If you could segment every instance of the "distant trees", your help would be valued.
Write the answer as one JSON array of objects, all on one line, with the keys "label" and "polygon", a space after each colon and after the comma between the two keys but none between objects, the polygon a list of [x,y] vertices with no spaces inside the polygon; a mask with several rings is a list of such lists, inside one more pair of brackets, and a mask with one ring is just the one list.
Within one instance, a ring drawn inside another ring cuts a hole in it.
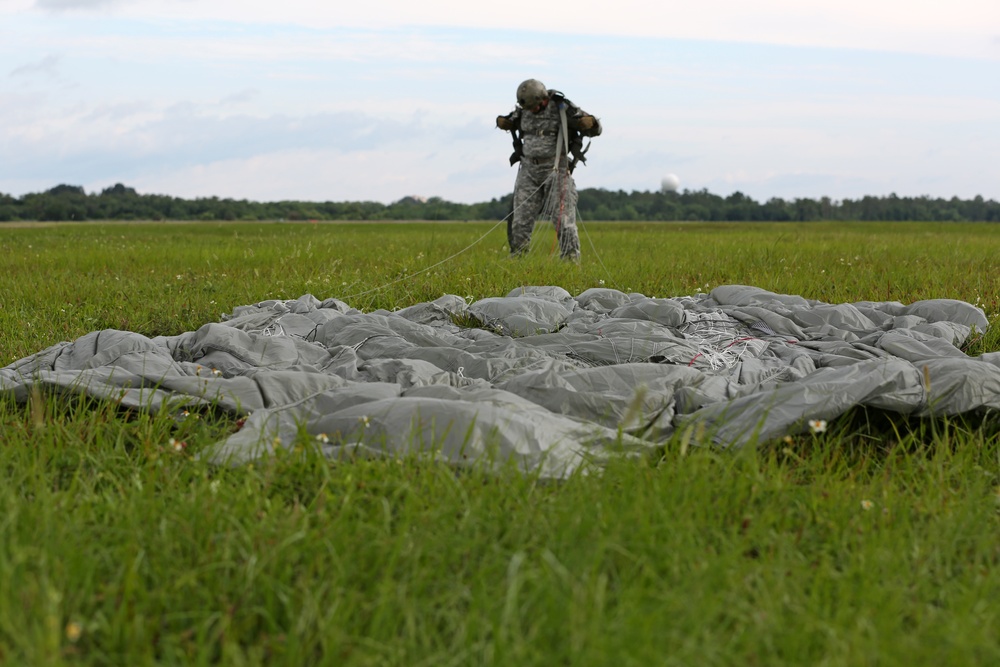
[{"label": "distant trees", "polygon": [[908,221],[979,221],[1000,222],[1000,202],[978,196],[971,200],[918,197],[900,197],[895,194],[884,197],[867,196],[859,200],[844,199],[838,202],[826,197],[818,199],[800,198],[790,201],[775,196],[762,204],[738,191],[724,198],[704,190],[676,192],[631,192],[591,189],[581,191],[578,207],[584,220],[747,221],[807,221],[830,220]]},{"label": "distant trees", "polygon": [[[258,202],[210,197],[189,200],[167,196],[138,194],[134,188],[118,183],[95,194],[87,194],[81,186],[60,184],[45,192],[27,194],[19,198],[0,193],[0,222],[15,221],[150,220],[408,220],[502,220],[512,211],[512,194],[475,204],[458,204],[436,197],[426,198],[406,197],[388,205],[375,202],[306,202],[298,201]],[[738,191],[724,197],[703,190],[675,192],[586,189],[579,191],[578,211],[583,221],[806,221],[829,220],[914,221],[979,221],[1000,222],[1000,203],[977,196],[973,199],[888,196],[841,200],[798,198],[790,201],[776,197],[760,203]]]}]

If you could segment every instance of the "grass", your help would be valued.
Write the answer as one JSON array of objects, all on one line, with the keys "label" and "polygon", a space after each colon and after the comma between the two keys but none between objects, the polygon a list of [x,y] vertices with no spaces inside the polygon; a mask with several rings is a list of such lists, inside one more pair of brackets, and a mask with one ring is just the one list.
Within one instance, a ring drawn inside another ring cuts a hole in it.
[{"label": "grass", "polygon": [[[1000,659],[1000,496],[1000,423],[993,414],[921,421],[858,410],[834,422],[827,432],[733,453],[689,446],[679,437],[652,458],[613,462],[601,475],[580,475],[555,485],[512,471],[490,476],[415,460],[328,462],[306,448],[237,469],[216,469],[196,459],[198,450],[236,428],[229,416],[207,412],[179,422],[169,416],[125,412],[85,398],[36,395],[21,403],[0,397],[0,663],[34,665],[86,664],[575,665],[754,665],[996,664]],[[472,223],[392,225],[75,225],[0,229],[0,364],[99,328],[121,328],[159,336],[191,330],[240,305],[270,298],[339,297],[362,309],[398,308],[449,293],[476,298],[505,294],[520,285],[557,284],[574,293],[602,284],[656,296],[687,294],[737,282],[831,302],[955,297],[982,305],[993,323],[998,313],[1000,238],[992,225],[878,224],[587,224],[580,267],[549,259],[550,230],[524,262],[505,259],[503,231],[496,228],[465,254],[412,278],[405,277],[471,245],[493,226]],[[970,355],[1000,348],[993,328],[969,346]]]}]

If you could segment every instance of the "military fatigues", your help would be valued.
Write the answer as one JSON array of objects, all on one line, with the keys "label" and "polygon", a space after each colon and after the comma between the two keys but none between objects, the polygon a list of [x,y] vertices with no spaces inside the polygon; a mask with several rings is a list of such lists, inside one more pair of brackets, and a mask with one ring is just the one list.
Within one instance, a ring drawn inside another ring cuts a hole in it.
[{"label": "military fatigues", "polygon": [[[595,118],[593,127],[585,131],[578,129],[577,122],[587,114],[567,100],[559,92],[549,90],[549,104],[536,113],[519,108],[506,117],[513,127],[515,150],[510,163],[520,162],[514,190],[512,217],[508,223],[508,239],[511,255],[520,255],[528,250],[535,223],[540,216],[548,216],[556,227],[561,258],[575,260],[581,255],[576,221],[577,193],[572,173],[575,162],[583,160],[582,136],[598,136],[601,131],[600,123]],[[562,122],[560,108],[566,111],[568,139],[561,136]],[[571,155],[565,151],[568,142]]]}]

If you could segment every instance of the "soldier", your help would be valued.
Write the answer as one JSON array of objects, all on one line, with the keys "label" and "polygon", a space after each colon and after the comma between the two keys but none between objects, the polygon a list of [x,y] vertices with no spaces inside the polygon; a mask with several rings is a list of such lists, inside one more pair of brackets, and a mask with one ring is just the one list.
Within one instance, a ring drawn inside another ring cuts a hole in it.
[{"label": "soldier", "polygon": [[517,109],[505,116],[498,116],[496,122],[498,128],[512,133],[514,148],[509,164],[520,163],[513,194],[513,214],[508,223],[508,241],[512,257],[520,255],[528,250],[536,220],[541,216],[549,216],[555,225],[562,259],[579,261],[580,246],[576,223],[577,192],[572,174],[577,162],[585,162],[585,150],[582,138],[599,136],[603,130],[599,120],[573,104],[560,92],[548,89],[537,79],[528,79],[517,87]]}]

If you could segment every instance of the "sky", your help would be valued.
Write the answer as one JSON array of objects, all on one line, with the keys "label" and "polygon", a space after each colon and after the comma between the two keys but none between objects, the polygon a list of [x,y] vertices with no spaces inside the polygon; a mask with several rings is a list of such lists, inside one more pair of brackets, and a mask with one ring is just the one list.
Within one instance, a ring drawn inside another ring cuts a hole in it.
[{"label": "sky", "polygon": [[395,201],[406,196],[438,197],[463,204],[490,200],[511,192],[516,169],[509,166],[510,136],[495,128],[495,118],[514,109],[516,88],[523,79],[537,78],[601,120],[604,130],[575,174],[578,188],[656,191],[667,174],[677,175],[682,188],[727,196],[738,191],[757,200],[887,195],[1000,199],[1000,3],[995,0],[708,0],[684,4],[629,0],[474,3],[467,0],[370,0],[348,3],[305,0],[0,0],[0,192],[18,197],[62,184],[81,185],[90,194],[120,182],[144,194],[277,201]]}]

